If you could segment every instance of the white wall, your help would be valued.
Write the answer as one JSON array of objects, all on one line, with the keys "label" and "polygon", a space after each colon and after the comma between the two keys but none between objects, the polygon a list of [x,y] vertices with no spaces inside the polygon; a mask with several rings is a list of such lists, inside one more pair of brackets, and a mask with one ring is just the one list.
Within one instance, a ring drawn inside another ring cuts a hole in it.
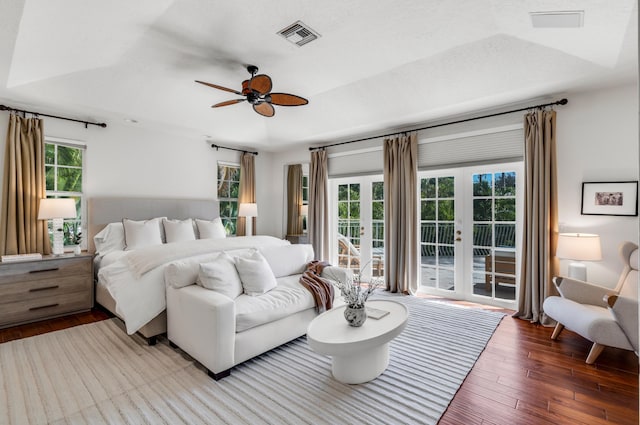
[{"label": "white wall", "polygon": [[[568,93],[569,104],[558,108],[557,148],[559,164],[559,219],[564,232],[577,231],[599,233],[602,239],[603,261],[588,263],[588,276],[594,283],[614,284],[621,267],[617,254],[617,245],[624,240],[638,241],[638,217],[580,216],[581,186],[583,181],[637,180],[639,176],[638,165],[638,100],[636,84],[588,92]],[[105,129],[91,126],[87,130],[81,124],[45,118],[46,135],[83,141],[87,144],[87,183],[86,192],[88,196],[113,195],[167,197],[216,198],[216,169],[218,160],[233,162],[239,162],[239,153],[225,150],[216,151],[202,140],[183,139],[178,135],[144,130],[134,125],[113,122]],[[259,206],[258,229],[261,233],[284,238],[286,229],[285,188],[286,164],[308,163],[310,157],[307,145],[284,152],[274,153],[261,152],[256,159],[257,202]],[[6,134],[8,114],[3,112],[0,116],[0,133],[3,141]],[[562,272],[566,272],[567,262],[561,261]]]},{"label": "white wall", "polygon": [[[621,86],[579,93],[567,93],[569,105],[557,107],[557,143],[559,190],[559,219],[562,232],[582,232],[597,233],[601,235],[603,261],[587,263],[589,281],[603,285],[615,285],[622,266],[617,253],[618,244],[625,240],[638,241],[638,217],[600,216],[581,215],[581,186],[583,181],[608,181],[637,180],[639,176],[638,109],[637,84],[629,84]],[[273,185],[281,191],[270,201],[271,208],[278,211],[276,217],[286,217],[285,200],[285,184],[286,168],[288,164],[309,162],[308,146],[273,156]],[[286,224],[283,218],[275,224],[274,234],[284,236]],[[569,260],[561,260],[561,273],[566,274]]]},{"label": "white wall", "polygon": [[[598,233],[601,237],[603,259],[599,262],[587,262],[588,280],[602,285],[615,286],[622,266],[617,253],[618,244],[625,240],[638,241],[638,217],[581,215],[581,201],[582,181],[612,181],[639,180],[638,107],[638,93],[636,84],[632,84],[589,92],[568,93],[569,104],[557,109],[557,142],[559,193],[559,220],[561,232],[575,232]],[[561,272],[566,273],[569,260],[561,260]]]},{"label": "white wall", "polygon": [[[85,193],[87,197],[98,196],[136,196],[143,197],[217,199],[217,160],[239,163],[239,152],[213,149],[203,139],[197,140],[182,138],[178,135],[144,129],[132,124],[109,122],[107,128],[91,126],[85,128],[82,124],[48,118],[45,118],[45,135],[84,142],[87,146],[86,157],[87,168]],[[258,219],[258,228],[261,233],[274,234],[272,223],[277,220],[268,206],[274,190],[270,183],[272,171],[272,154],[259,153],[256,158],[257,202],[261,206]],[[0,161],[4,161],[4,147],[9,113],[1,113],[0,118],[1,152]]]}]

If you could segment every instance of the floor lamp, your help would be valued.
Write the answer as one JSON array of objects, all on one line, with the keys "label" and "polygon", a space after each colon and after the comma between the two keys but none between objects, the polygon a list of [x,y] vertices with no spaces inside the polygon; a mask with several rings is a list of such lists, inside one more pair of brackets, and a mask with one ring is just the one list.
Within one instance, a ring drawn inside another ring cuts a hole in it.
[{"label": "floor lamp", "polygon": [[580,261],[597,261],[601,260],[601,248],[599,235],[582,233],[560,233],[558,239],[556,254],[557,258],[575,260],[575,261],[569,264],[568,275],[571,278],[583,281],[587,280],[586,265]]},{"label": "floor lamp", "polygon": [[64,253],[63,232],[63,218],[76,218],[76,209],[75,200],[71,198],[46,198],[40,200],[38,215],[38,220],[45,220],[52,219],[53,233],[53,242],[52,253],[55,255],[60,255]]},{"label": "floor lamp", "polygon": [[252,218],[258,216],[257,205],[256,203],[241,203],[239,206],[238,216],[245,217],[245,235],[249,236],[253,235],[252,228],[253,221]]}]

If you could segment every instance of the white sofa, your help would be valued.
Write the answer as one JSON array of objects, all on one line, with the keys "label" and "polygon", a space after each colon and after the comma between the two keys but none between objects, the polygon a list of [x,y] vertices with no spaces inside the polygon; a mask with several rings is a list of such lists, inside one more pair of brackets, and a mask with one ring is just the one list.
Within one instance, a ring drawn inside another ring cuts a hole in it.
[{"label": "white sofa", "polygon": [[[165,281],[167,285],[167,334],[171,345],[180,348],[206,367],[210,376],[217,380],[229,375],[232,367],[305,334],[309,323],[317,314],[312,294],[298,282],[307,265],[314,257],[312,245],[290,245],[277,247],[267,247],[259,250],[268,263],[277,283],[276,287],[261,295],[251,296],[243,293],[234,298],[194,283],[199,265],[178,262],[165,268]],[[348,279],[351,275],[349,270],[331,266],[324,269],[322,276],[331,279]],[[237,258],[250,255],[250,249],[229,252],[234,258],[237,266]],[[334,290],[334,305],[343,304],[338,291]]]}]

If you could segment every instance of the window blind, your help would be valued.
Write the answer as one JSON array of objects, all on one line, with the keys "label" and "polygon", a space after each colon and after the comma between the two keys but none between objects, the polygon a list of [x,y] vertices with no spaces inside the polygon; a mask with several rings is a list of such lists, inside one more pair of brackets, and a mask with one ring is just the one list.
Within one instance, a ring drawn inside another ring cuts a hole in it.
[{"label": "window blind", "polygon": [[492,163],[522,161],[524,154],[524,137],[522,125],[504,127],[478,132],[473,132],[429,138],[419,140],[418,153],[418,169],[446,168]]},{"label": "window blind", "polygon": [[[432,135],[428,136],[426,130],[418,133],[418,168],[422,170],[438,168],[452,168],[463,166],[520,161],[524,158],[524,136],[522,124],[513,124],[494,128],[488,128],[451,134]],[[350,176],[379,174],[383,173],[383,138],[368,141],[369,147],[358,146],[355,150],[342,145],[342,151],[329,153],[328,172],[330,178]]]}]

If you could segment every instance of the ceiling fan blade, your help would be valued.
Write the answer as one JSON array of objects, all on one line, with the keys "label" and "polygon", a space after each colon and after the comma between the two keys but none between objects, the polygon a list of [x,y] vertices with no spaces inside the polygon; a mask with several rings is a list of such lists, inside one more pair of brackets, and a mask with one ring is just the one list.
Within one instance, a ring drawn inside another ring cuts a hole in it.
[{"label": "ceiling fan blade", "polygon": [[270,92],[272,87],[272,81],[269,76],[264,74],[260,74],[255,76],[250,80],[248,84],[251,89],[258,92],[262,95],[266,94]]},{"label": "ceiling fan blade", "polygon": [[247,99],[233,99],[235,100],[231,100],[223,102],[218,103],[214,105],[212,105],[212,108],[226,106],[231,105],[245,101]]},{"label": "ceiling fan blade", "polygon": [[243,93],[237,91],[232,89],[217,85],[197,80],[195,80],[195,82],[214,88],[225,91],[233,93],[239,95],[243,95]]},{"label": "ceiling fan blade", "polygon": [[266,102],[264,102],[257,104],[253,105],[253,109],[258,113],[266,117],[270,117],[274,116],[275,112],[275,110],[272,105]]},{"label": "ceiling fan blade", "polygon": [[270,93],[271,100],[271,104],[275,105],[284,106],[299,106],[303,105],[308,104],[308,100],[304,98],[295,95],[284,93]]}]

